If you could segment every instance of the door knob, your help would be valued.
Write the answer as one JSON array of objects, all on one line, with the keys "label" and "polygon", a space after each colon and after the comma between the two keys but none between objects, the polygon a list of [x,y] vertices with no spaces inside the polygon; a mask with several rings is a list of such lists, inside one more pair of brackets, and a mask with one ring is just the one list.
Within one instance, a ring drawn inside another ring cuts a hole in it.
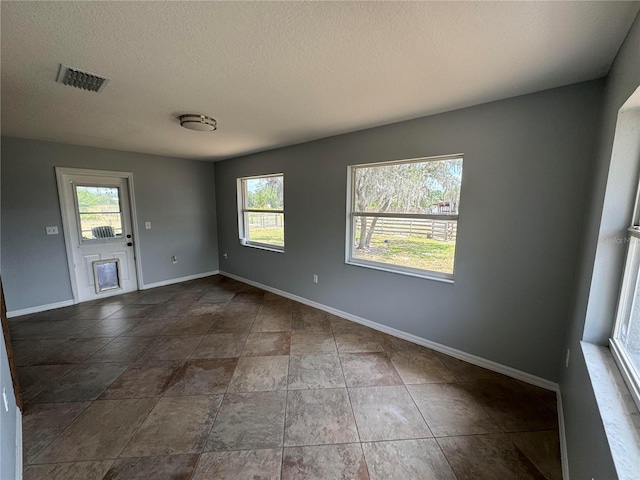
[{"label": "door knob", "polygon": [[127,234],[126,237],[126,238],[130,239],[132,237],[131,234]]},{"label": "door knob", "polygon": [[128,242],[127,245],[128,247],[129,245],[129,247],[133,245],[133,243],[132,242]]}]

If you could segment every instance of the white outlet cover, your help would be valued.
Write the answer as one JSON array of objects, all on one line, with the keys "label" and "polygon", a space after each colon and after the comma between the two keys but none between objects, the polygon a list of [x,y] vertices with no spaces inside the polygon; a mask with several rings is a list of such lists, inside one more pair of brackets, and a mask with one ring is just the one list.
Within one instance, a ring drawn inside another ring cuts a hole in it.
[{"label": "white outlet cover", "polygon": [[46,234],[49,235],[57,235],[58,233],[58,227],[56,226],[47,226],[46,229]]}]

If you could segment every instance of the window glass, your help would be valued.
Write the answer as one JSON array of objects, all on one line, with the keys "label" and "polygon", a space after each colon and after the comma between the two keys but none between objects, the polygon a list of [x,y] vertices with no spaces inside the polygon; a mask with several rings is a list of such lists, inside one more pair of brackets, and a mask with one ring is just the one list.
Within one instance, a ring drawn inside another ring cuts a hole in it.
[{"label": "window glass", "polygon": [[123,233],[122,230],[122,215],[120,197],[120,189],[116,187],[88,186],[76,185],[76,194],[78,205],[78,214],[82,241],[115,238],[121,238]]}]

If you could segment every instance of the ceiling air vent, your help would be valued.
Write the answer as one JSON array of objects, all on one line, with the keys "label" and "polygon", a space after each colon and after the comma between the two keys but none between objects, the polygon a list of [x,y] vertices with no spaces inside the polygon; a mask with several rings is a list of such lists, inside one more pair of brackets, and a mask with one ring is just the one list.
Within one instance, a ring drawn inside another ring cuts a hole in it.
[{"label": "ceiling air vent", "polygon": [[99,93],[104,89],[110,80],[110,79],[102,76],[80,70],[76,68],[61,64],[56,82],[85,90]]}]

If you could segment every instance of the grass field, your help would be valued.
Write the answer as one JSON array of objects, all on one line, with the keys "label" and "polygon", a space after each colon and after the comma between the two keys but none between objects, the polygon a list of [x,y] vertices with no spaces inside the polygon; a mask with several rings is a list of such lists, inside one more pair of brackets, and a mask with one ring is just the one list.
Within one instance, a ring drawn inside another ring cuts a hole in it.
[{"label": "grass field", "polygon": [[[455,242],[434,240],[420,236],[391,236],[373,235],[369,250],[354,250],[354,258],[409,267],[447,273],[453,273],[453,269],[455,250]],[[284,246],[284,233],[282,228],[250,228],[250,241]]]},{"label": "grass field", "polygon": [[453,273],[453,269],[455,250],[455,242],[449,241],[442,241],[416,236],[388,236],[374,235],[369,250],[360,250],[354,249],[354,257],[360,259],[409,267],[447,273]]}]

